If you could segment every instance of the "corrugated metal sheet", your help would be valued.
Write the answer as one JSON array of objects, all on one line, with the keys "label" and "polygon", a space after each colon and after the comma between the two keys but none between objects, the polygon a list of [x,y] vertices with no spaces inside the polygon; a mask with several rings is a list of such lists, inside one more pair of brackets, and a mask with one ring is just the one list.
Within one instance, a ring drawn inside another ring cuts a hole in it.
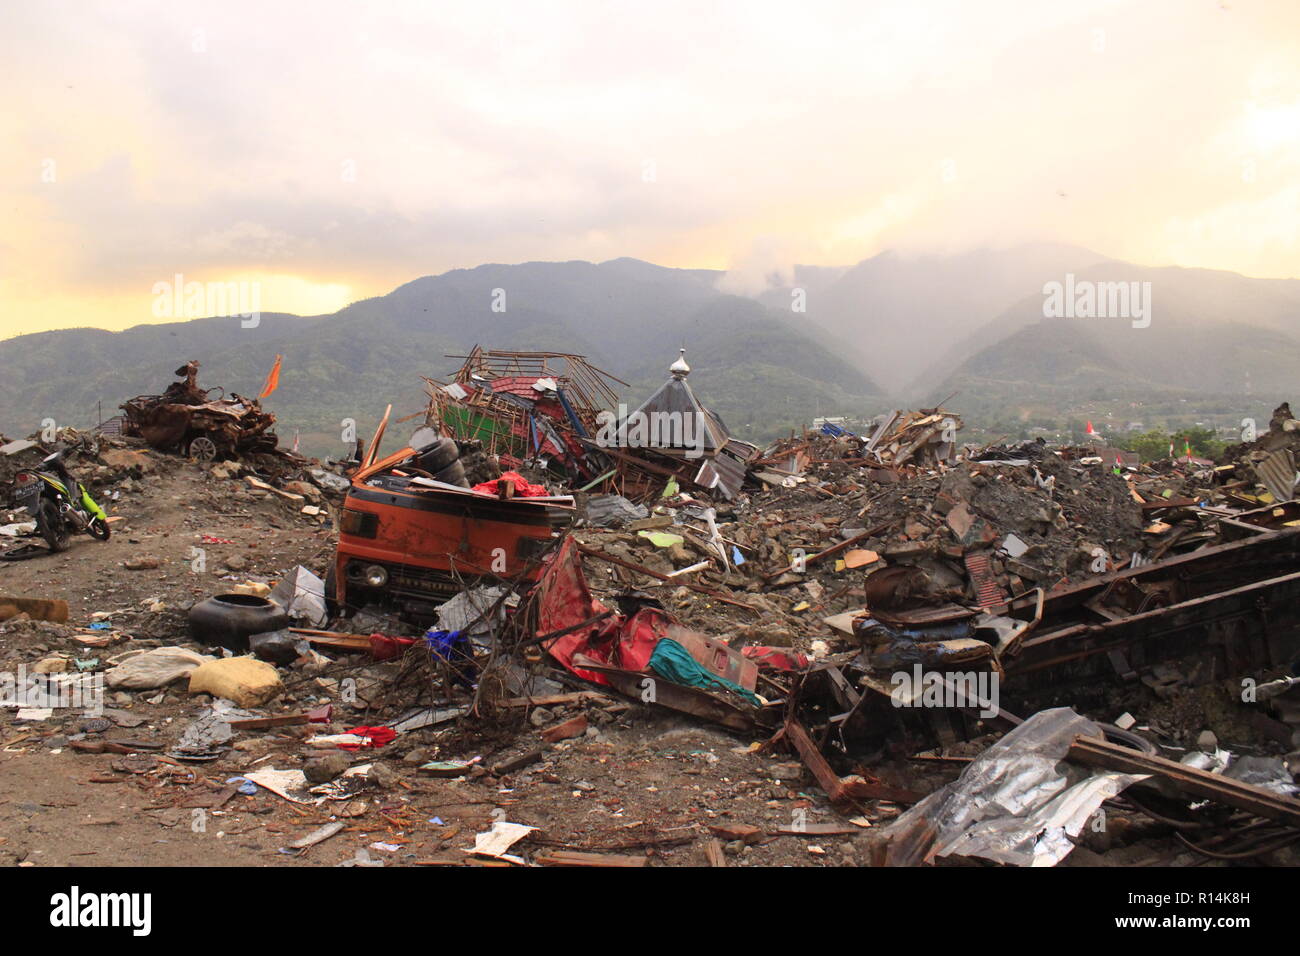
[{"label": "corrugated metal sheet", "polygon": [[1290,449],[1279,449],[1256,465],[1256,473],[1259,480],[1265,486],[1276,501],[1281,502],[1293,499],[1296,480],[1296,466],[1293,454]]},{"label": "corrugated metal sheet", "polygon": [[1000,606],[1007,602],[1008,597],[1001,588],[992,572],[989,555],[985,553],[967,553],[963,559],[972,581],[976,587],[979,606],[985,608]]},{"label": "corrugated metal sheet", "polygon": [[757,457],[761,450],[758,446],[730,436],[726,442],[723,450],[739,460],[744,462],[748,462]]},{"label": "corrugated metal sheet", "polygon": [[717,488],[729,500],[733,499],[740,491],[746,472],[745,465],[726,454],[720,454],[703,463],[695,479],[695,483],[707,488]]}]

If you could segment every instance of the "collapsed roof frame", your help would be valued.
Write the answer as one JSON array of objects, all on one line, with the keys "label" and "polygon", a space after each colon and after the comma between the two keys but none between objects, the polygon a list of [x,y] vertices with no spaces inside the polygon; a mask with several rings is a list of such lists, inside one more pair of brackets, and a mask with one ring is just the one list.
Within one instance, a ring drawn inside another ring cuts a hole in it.
[{"label": "collapsed roof frame", "polygon": [[[478,382],[516,376],[522,376],[554,379],[580,417],[590,417],[589,426],[595,426],[595,416],[601,409],[618,406],[619,394],[613,384],[630,387],[628,383],[593,365],[582,354],[541,351],[486,350],[476,345],[467,356],[451,355],[446,357],[463,359],[463,364],[453,375],[451,381],[457,384],[478,386]],[[426,378],[426,382],[437,384],[434,380]]]},{"label": "collapsed roof frame", "polygon": [[[550,380],[555,389],[537,390],[536,400],[554,396],[578,439],[595,435],[599,429],[598,414],[607,405],[616,405],[620,397],[614,386],[629,384],[588,362],[585,356],[575,353],[540,351],[488,350],[476,345],[467,356],[448,355],[464,360],[448,382],[424,377],[430,401],[426,413],[426,423],[461,438],[479,437],[489,455],[509,454],[524,459],[542,454],[547,443],[565,451],[573,452],[545,415],[534,416],[530,401],[508,390],[493,390],[492,383],[517,378],[536,382]],[[453,425],[448,419],[447,410],[453,406],[478,412],[483,417],[476,421],[460,421]],[[465,395],[457,395],[452,386],[460,386]]]}]

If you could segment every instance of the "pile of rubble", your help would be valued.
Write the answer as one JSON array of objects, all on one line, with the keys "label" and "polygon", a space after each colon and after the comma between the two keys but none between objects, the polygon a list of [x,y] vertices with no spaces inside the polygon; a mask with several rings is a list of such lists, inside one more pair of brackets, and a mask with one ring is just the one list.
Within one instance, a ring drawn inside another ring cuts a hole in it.
[{"label": "pile of rubble", "polygon": [[870,436],[858,436],[833,423],[825,423],[815,432],[779,441],[768,448],[752,464],[768,466],[768,474],[760,475],[766,481],[805,471],[808,465],[833,463],[886,470],[893,473],[907,465],[928,467],[951,462],[956,451],[956,433],[964,425],[960,417],[940,407],[909,412],[897,410],[877,417],[870,424]]},{"label": "pile of rubble", "polygon": [[[230,582],[188,611],[189,643],[161,642],[83,664],[102,630],[67,624],[67,614],[15,598],[9,624],[79,645],[39,661],[45,672],[104,678],[116,692],[190,707],[179,737],[156,743],[173,763],[224,766],[230,787],[297,807],[338,807],[288,848],[300,854],[338,834],[370,791],[419,791],[409,780],[438,781],[456,806],[510,805],[466,834],[440,821],[431,839],[439,855],[415,862],[635,866],[691,845],[713,866],[794,839],[816,859],[838,840],[845,862],[904,865],[973,858],[1014,865],[1050,865],[1111,852],[1129,862],[1191,862],[1217,858],[1292,862],[1300,831],[1300,572],[1294,480],[1270,464],[1300,433],[1283,405],[1268,434],[1216,464],[1189,459],[1143,464],[1099,448],[1051,448],[1040,441],[988,447],[960,446],[961,417],[941,408],[885,414],[861,437],[832,424],[736,458],[741,470],[717,481],[685,479],[685,466],[627,496],[629,474],[582,438],[591,408],[573,406],[572,382],[530,372],[515,382],[479,354],[456,391],[435,383],[436,424],[476,415],[379,460],[378,435],[347,482],[314,468],[260,478],[246,462],[206,466],[212,479],[242,479],[265,495],[345,494],[335,554],[266,582]],[[557,835],[557,795],[578,802],[604,787],[587,814],[620,820],[629,806],[639,829],[614,842]],[[733,801],[726,812],[639,803],[676,761],[704,754],[697,802]],[[99,725],[68,740],[76,753],[147,756],[151,746]],[[427,811],[401,812],[370,850],[398,854]],[[644,747],[643,728],[673,718],[658,740],[689,732],[681,746]],[[85,466],[128,448],[101,438]],[[702,743],[713,726],[730,746]],[[509,466],[548,475],[544,487]]]}]

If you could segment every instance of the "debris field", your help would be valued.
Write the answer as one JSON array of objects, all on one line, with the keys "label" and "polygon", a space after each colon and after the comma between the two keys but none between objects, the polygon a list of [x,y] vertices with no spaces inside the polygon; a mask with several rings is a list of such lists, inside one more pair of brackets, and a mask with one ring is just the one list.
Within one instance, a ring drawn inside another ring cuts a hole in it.
[{"label": "debris field", "polygon": [[[1295,499],[1300,426],[1284,403],[1264,434],[1213,462],[1187,457],[1142,463],[1104,446],[964,445],[960,414],[944,407],[884,413],[859,435],[826,421],[761,448],[735,439],[695,393],[683,352],[662,388],[611,426],[621,383],[574,354],[474,350],[450,380],[427,379],[430,401],[407,438],[387,410],[373,436],[335,462],[281,450],[261,401],[199,389],[195,360],[160,394],[126,401],[121,427],[0,441],[0,488],[6,492],[55,450],[108,515],[112,538],[48,552],[28,511],[0,507],[0,861],[20,865],[169,863],[371,866],[1295,865],[1300,850],[1300,504]],[[687,427],[631,440],[636,416],[686,415]]]}]

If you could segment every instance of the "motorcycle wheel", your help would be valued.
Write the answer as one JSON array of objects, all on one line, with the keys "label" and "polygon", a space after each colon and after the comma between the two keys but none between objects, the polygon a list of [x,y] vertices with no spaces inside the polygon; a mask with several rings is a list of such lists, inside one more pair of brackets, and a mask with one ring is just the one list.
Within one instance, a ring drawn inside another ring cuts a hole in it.
[{"label": "motorcycle wheel", "polygon": [[109,525],[97,518],[92,518],[86,530],[89,535],[94,538],[101,541],[108,541],[111,536],[111,529]]},{"label": "motorcycle wheel", "polygon": [[51,552],[57,553],[67,550],[70,544],[71,534],[70,530],[59,512],[56,502],[49,498],[44,498],[41,502],[36,517],[37,529],[45,540]]}]

